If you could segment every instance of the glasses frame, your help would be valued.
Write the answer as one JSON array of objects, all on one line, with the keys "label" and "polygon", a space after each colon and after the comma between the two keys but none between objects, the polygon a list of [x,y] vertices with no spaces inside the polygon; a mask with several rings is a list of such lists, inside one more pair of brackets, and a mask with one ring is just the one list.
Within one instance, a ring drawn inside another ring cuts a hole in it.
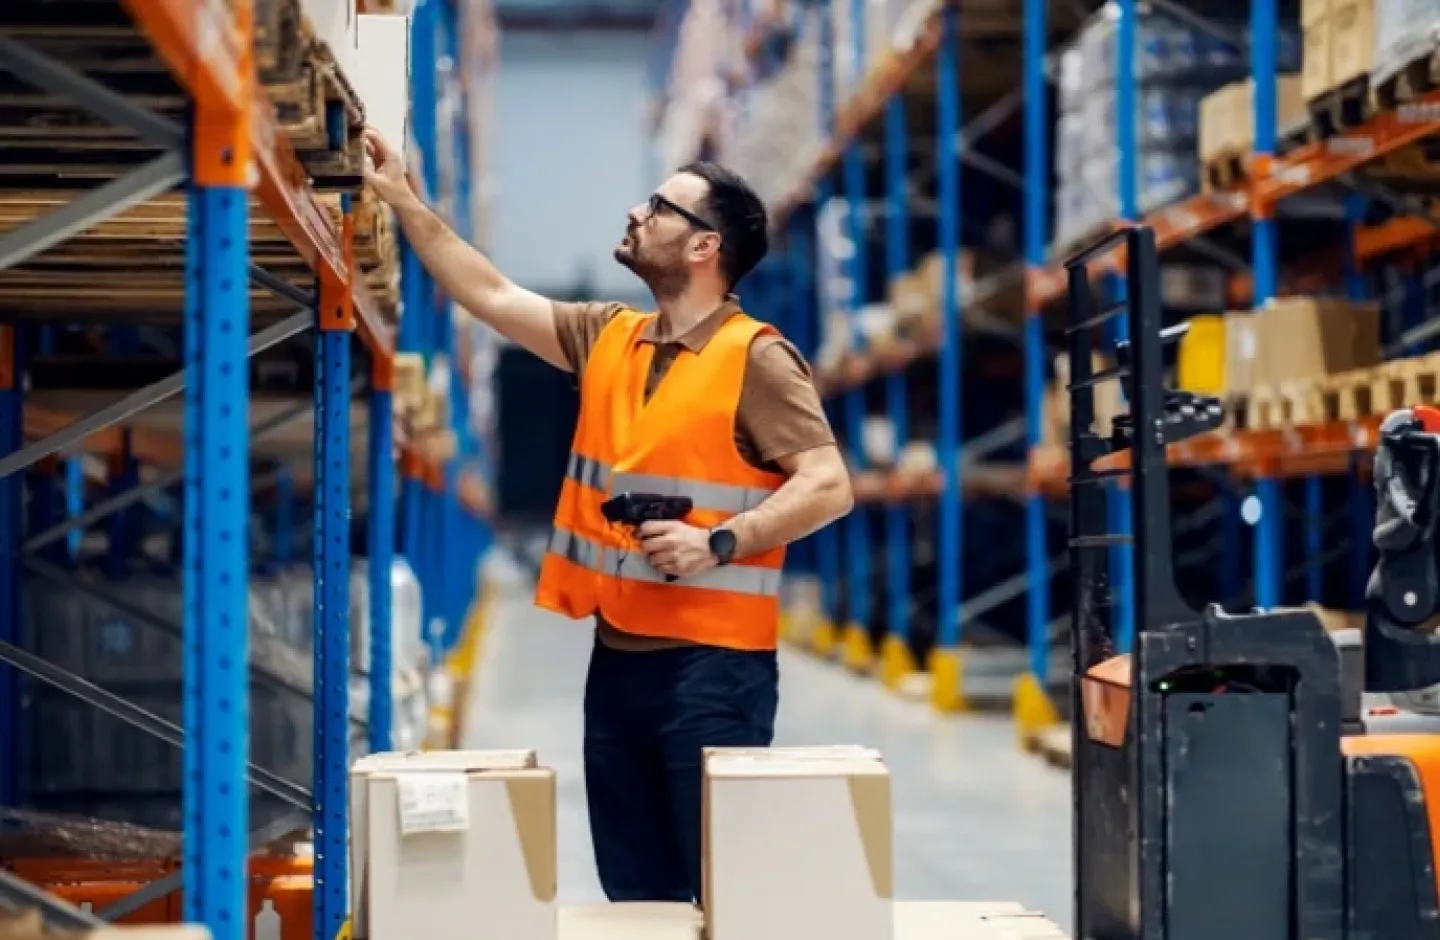
[{"label": "glasses frame", "polygon": [[667,210],[679,216],[695,228],[701,231],[709,233],[718,233],[717,227],[708,221],[691,211],[675,203],[659,193],[652,193],[648,199],[647,206],[647,218],[652,218],[662,210]]}]

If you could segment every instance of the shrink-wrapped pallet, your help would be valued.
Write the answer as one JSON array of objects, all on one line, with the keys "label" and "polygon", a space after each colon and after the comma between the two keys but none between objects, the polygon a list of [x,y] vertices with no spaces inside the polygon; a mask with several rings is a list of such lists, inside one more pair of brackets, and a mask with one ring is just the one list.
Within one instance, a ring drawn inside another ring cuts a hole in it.
[{"label": "shrink-wrapped pallet", "polygon": [[1394,77],[1410,63],[1440,49],[1440,0],[1377,0],[1374,12],[1374,45],[1372,58],[1371,81],[1372,87],[1383,83]]}]

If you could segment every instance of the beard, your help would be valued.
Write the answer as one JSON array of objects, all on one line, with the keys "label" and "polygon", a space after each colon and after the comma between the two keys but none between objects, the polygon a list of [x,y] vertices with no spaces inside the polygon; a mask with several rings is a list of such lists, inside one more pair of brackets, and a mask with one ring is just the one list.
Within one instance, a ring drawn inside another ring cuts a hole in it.
[{"label": "beard", "polygon": [[657,299],[675,296],[682,292],[689,283],[689,273],[682,261],[675,246],[642,246],[635,235],[632,233],[614,249],[613,256],[617,262],[628,269],[643,281]]}]

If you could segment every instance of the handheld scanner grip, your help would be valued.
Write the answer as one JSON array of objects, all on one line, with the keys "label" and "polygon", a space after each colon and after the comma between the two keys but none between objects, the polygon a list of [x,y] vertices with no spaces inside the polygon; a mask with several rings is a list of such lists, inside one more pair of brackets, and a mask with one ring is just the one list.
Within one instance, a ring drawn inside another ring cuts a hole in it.
[{"label": "handheld scanner grip", "polygon": [[[693,501],[688,497],[628,492],[619,494],[604,502],[600,507],[602,514],[608,522],[626,525],[635,528],[647,521],[679,520],[689,514],[693,507]],[[675,575],[665,574],[666,582],[672,583],[679,579]]]}]

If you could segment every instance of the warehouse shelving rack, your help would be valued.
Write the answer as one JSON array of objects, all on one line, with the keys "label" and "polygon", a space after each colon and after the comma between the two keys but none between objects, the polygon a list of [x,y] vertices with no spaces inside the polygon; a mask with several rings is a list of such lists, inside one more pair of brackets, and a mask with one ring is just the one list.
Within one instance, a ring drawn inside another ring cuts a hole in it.
[{"label": "warehouse shelving rack", "polygon": [[[812,202],[824,205],[838,177],[851,206],[851,234],[863,241],[866,182],[860,164],[861,131],[884,121],[886,267],[891,277],[910,262],[902,168],[910,147],[904,122],[908,85],[927,69],[938,74],[941,157],[955,140],[958,162],[1023,190],[1022,262],[1004,277],[1024,279],[1026,316],[1019,330],[1025,351],[1024,431],[1031,457],[1020,476],[972,473],[964,458],[979,442],[964,440],[953,412],[943,413],[937,451],[939,471],[929,475],[867,472],[853,453],[857,497],[886,504],[888,645],[905,634],[910,565],[902,525],[905,501],[938,496],[940,505],[941,648],[957,658],[933,660],[932,697],[942,708],[963,705],[958,652],[962,624],[981,614],[991,600],[1026,593],[1028,664],[1014,695],[1024,738],[1057,717],[1049,696],[1051,643],[1056,635],[1049,583],[1065,556],[1050,554],[1047,497],[1066,492],[1067,458],[1041,449],[1046,350],[1042,314],[1066,295],[1065,270],[1050,253],[1051,179],[1050,82],[1055,57],[1053,12],[1044,0],[1025,0],[1022,91],[965,125],[943,91],[952,87],[968,5],[937,3],[911,46],[890,52],[845,101],[832,101],[829,57],[836,54],[830,30],[822,30],[821,122],[827,144],[808,167],[801,184],[770,208],[791,267],[788,292],[764,294],[771,315],[813,355],[817,236]],[[1276,132],[1276,84],[1279,13],[1276,0],[1250,0],[1248,40],[1251,78],[1255,79],[1255,150],[1250,183],[1232,190],[1200,194],[1141,217],[1134,170],[1138,145],[1132,124],[1117,121],[1119,226],[1144,221],[1161,251],[1202,245],[1202,239],[1243,221],[1252,231],[1249,267],[1230,276],[1230,303],[1257,306],[1282,293],[1321,292],[1338,285],[1354,300],[1371,294],[1365,272],[1394,254],[1437,243],[1434,219],[1352,175],[1367,164],[1440,134],[1440,93],[1428,92],[1400,111],[1382,112],[1342,132],[1342,144],[1314,142],[1283,148]],[[1183,441],[1168,448],[1173,466],[1223,468],[1254,487],[1248,494],[1228,480],[1220,524],[1226,543],[1240,539],[1242,499],[1253,514],[1253,600],[1261,606],[1276,606],[1296,572],[1285,569],[1283,480],[1304,478],[1304,578],[1310,598],[1320,596],[1324,547],[1321,476],[1347,474],[1353,487],[1347,510],[1352,597],[1368,571],[1369,496],[1360,455],[1375,441],[1372,418],[1270,431],[1240,431]],[[885,380],[888,410],[898,434],[905,430],[908,405],[899,375],[920,359],[939,358],[940,403],[957,409],[966,366],[959,347],[960,299],[948,292],[940,299],[944,336],[887,350],[854,349],[841,368],[820,377],[827,394],[843,396],[844,436],[853,450],[859,439],[856,389],[876,378]],[[1005,495],[1025,502],[1026,571],[967,597],[958,577],[965,539],[958,525],[960,503],[973,495]],[[1342,202],[1350,240],[1336,254],[1288,269],[1281,266],[1279,202],[1338,184],[1351,190]],[[844,551],[835,526],[814,536],[813,556],[823,590],[848,580],[852,620],[869,617],[869,540],[863,521],[844,524]],[[1140,0],[1107,3],[1116,24],[1116,113],[1136,114]],[[996,122],[995,113],[1023,108],[1024,177],[976,161],[965,145]],[[938,219],[947,285],[952,283],[961,178],[946,179],[957,160],[939,159]],[[1134,563],[1116,548],[1121,645],[1134,633],[1123,580]],[[1124,267],[1124,251],[1117,249],[1091,267],[1114,288]],[[1154,0],[1153,6],[1203,28],[1209,26],[1199,7]],[[878,672],[897,687],[915,663],[887,661],[882,648]],[[1398,217],[1366,225],[1366,208],[1387,201]],[[1126,530],[1128,500],[1113,499],[1112,529]],[[863,276],[852,275],[852,313],[867,299]],[[1231,551],[1221,579],[1233,587],[1243,582]],[[1432,330],[1422,325],[1407,332],[1398,345],[1410,349]],[[822,630],[817,650],[828,655],[842,643]],[[841,607],[827,592],[825,615]],[[813,552],[801,550],[795,567],[805,566]],[[863,649],[849,664],[868,667]]]},{"label": "warehouse shelving rack", "polygon": [[[56,319],[0,320],[0,749],[0,805],[17,798],[20,673],[67,692],[185,750],[182,867],[97,915],[79,910],[0,870],[0,906],[38,906],[56,928],[99,927],[184,887],[184,920],[205,924],[217,940],[243,940],[253,915],[245,875],[251,850],[306,824],[314,827],[314,931],[328,940],[340,931],[349,911],[347,785],[352,723],[364,727],[370,751],[391,749],[392,707],[390,630],[372,629],[368,714],[351,715],[349,658],[352,485],[352,396],[368,391],[366,463],[369,620],[374,625],[391,623],[391,563],[396,542],[396,457],[392,432],[395,353],[448,360],[458,457],[441,463],[409,448],[399,453],[401,548],[422,582],[433,665],[460,645],[478,561],[486,548],[483,439],[470,430],[467,379],[450,306],[423,277],[411,251],[402,247],[403,310],[398,335],[367,288],[354,261],[350,196],[339,229],[326,216],[256,74],[250,0],[114,0],[167,66],[190,103],[191,120],[182,127],[10,36],[0,35],[0,69],[132,132],[164,154],[0,238],[0,270],[13,267],[131,206],[179,187],[186,197],[182,371],[81,418],[26,409],[26,353],[44,346]],[[277,487],[271,555],[282,564],[294,556],[297,482],[288,467],[252,474],[252,445],[307,415],[314,416],[313,473],[315,786],[313,793],[249,763],[249,680],[274,680],[248,659],[251,494],[260,483]],[[183,637],[183,719],[174,725],[24,650],[19,632],[24,570],[113,603],[124,615]],[[488,68],[462,69],[463,29],[493,29],[487,4],[420,0],[411,13],[415,174],[467,237],[474,171],[467,106],[441,112],[442,95],[465,103]],[[183,484],[182,623],[174,624],[125,602],[123,587],[83,584],[57,560],[84,530]],[[249,358],[270,347],[314,330],[314,401],[268,411],[251,402]],[[252,264],[249,248],[252,197],[282,230],[316,278],[313,292]],[[297,811],[255,833],[249,827],[249,785],[277,794]],[[278,293],[299,311],[251,334],[251,285]],[[183,395],[183,436],[133,423],[144,409]],[[102,499],[85,504],[83,470],[86,454],[103,456],[119,468]],[[26,470],[59,457],[66,468],[63,508],[51,468],[33,480],[31,526],[24,519]],[[367,348],[372,373],[357,380],[352,373],[352,333]]]}]

